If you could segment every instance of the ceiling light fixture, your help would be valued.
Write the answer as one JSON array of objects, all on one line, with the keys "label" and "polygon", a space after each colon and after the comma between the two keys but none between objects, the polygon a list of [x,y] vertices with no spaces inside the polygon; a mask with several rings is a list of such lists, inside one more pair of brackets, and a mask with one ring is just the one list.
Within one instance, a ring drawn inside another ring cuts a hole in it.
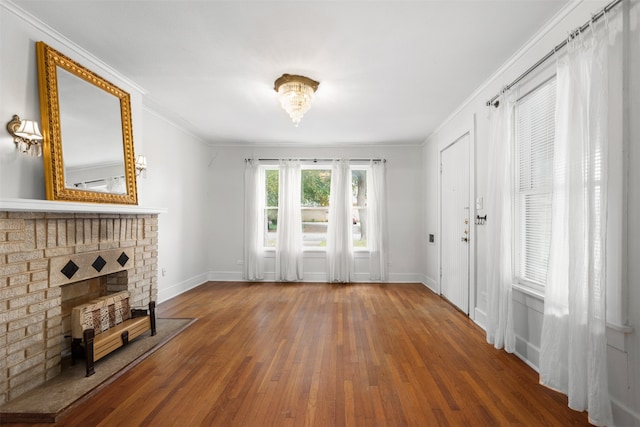
[{"label": "ceiling light fixture", "polygon": [[304,114],[309,110],[313,96],[320,83],[305,76],[284,74],[275,81],[274,88],[278,95],[279,100],[284,110],[288,113],[295,125],[297,127]]}]

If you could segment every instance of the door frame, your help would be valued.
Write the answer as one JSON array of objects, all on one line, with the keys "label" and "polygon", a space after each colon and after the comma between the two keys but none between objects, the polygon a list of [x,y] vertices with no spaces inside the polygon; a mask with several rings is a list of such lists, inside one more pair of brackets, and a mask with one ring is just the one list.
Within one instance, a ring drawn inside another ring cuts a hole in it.
[{"label": "door frame", "polygon": [[476,163],[476,118],[474,113],[471,120],[463,129],[454,133],[452,137],[443,138],[443,142],[438,148],[438,189],[437,218],[438,234],[440,238],[436,239],[437,255],[437,268],[436,279],[437,293],[442,296],[442,285],[441,281],[442,263],[442,243],[441,245],[442,233],[442,161],[443,151],[450,147],[464,137],[468,135],[469,139],[468,153],[469,163],[469,198],[468,202],[469,210],[469,246],[468,275],[469,279],[468,290],[468,316],[474,321],[476,317],[476,309],[478,301],[476,281],[477,271],[476,263],[477,239],[475,218],[477,214],[476,205],[476,181],[475,177]]}]

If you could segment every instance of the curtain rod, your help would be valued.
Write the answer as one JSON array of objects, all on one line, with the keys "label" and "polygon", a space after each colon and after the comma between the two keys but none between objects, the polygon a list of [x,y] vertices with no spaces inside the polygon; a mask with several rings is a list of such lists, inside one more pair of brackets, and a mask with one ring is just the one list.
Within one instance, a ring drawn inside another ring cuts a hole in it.
[{"label": "curtain rod", "polygon": [[92,180],[75,183],[73,185],[76,187],[83,184],[91,184],[99,182],[107,182],[108,179],[123,179],[125,178],[124,175],[122,176],[116,176],[99,179]]},{"label": "curtain rod", "polygon": [[[335,160],[342,160],[337,158],[288,158],[284,159],[272,158],[259,158],[258,161],[269,161],[292,160],[297,160],[305,162],[329,162]],[[387,159],[377,158],[349,158],[345,160],[361,162],[366,161],[382,162],[386,164]],[[253,159],[245,158],[245,162]]]},{"label": "curtain rod", "polygon": [[573,38],[580,33],[584,32],[592,23],[596,22],[617,5],[623,1],[621,0],[614,0],[597,13],[593,15],[591,19],[570,34],[568,38],[556,46],[542,58],[518,77],[511,83],[505,86],[502,91],[486,102],[486,106],[499,105],[496,101],[504,91],[509,90],[550,58],[561,49],[567,45],[569,38]]}]

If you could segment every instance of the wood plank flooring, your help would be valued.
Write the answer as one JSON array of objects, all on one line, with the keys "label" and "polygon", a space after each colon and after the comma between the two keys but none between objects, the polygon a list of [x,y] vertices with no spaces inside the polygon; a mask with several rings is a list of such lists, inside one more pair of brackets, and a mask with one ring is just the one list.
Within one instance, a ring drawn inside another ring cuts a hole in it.
[{"label": "wood plank flooring", "polygon": [[487,344],[482,330],[445,301],[420,284],[356,284],[346,285],[312,284],[236,283],[217,282],[206,284],[160,305],[158,317],[198,317],[198,321],[155,353],[72,412],[57,425],[64,426],[502,426],[588,426],[586,414],[569,410],[565,397],[539,385],[537,374],[519,359]]}]

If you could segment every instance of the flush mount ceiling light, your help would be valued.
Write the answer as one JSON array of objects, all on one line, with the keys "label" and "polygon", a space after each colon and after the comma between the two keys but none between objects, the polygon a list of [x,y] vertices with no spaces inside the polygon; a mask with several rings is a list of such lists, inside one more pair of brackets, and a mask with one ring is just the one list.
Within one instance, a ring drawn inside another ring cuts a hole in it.
[{"label": "flush mount ceiling light", "polygon": [[309,110],[313,96],[320,83],[307,77],[296,75],[284,74],[275,81],[274,88],[278,95],[279,100],[284,110],[288,113],[295,125],[297,127],[304,114]]}]

